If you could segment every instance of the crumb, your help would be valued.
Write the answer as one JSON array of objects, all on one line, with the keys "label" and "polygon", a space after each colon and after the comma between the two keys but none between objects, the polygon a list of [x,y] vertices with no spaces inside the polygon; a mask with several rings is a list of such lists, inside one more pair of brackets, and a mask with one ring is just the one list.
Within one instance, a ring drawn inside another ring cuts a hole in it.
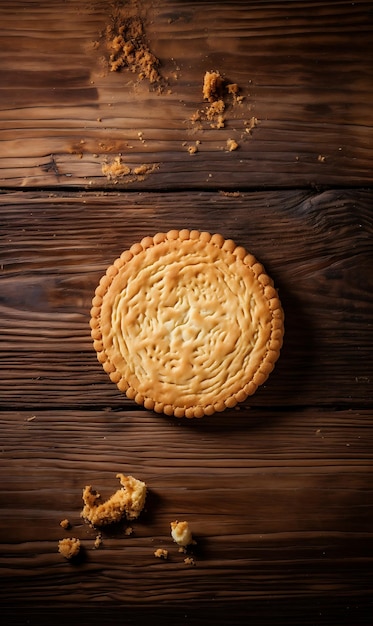
[{"label": "crumb", "polygon": [[321,162],[325,162],[326,158],[324,155],[319,154],[318,157],[318,161]]},{"label": "crumb", "polygon": [[251,134],[254,128],[257,126],[258,122],[257,118],[253,116],[252,116],[249,121],[245,121],[245,127],[246,125],[245,131],[246,133]]},{"label": "crumb", "polygon": [[226,86],[227,91],[231,94],[236,95],[238,94],[239,88],[237,83],[231,83]]},{"label": "crumb", "polygon": [[195,561],[194,558],[190,557],[186,557],[184,560],[184,562],[185,564],[194,566],[195,565]]},{"label": "crumb", "polygon": [[[223,190],[219,191],[220,194],[225,196],[228,197],[240,197],[241,195],[242,194],[238,191],[226,191]],[[235,410],[240,410],[240,407],[236,405]]]},{"label": "crumb", "polygon": [[71,525],[68,519],[64,519],[60,521],[60,526],[65,529],[69,529],[71,526]]},{"label": "crumb", "polygon": [[133,169],[133,173],[137,176],[145,176],[153,172],[157,169],[158,169],[159,165],[155,163],[151,164],[143,164]]},{"label": "crumb", "polygon": [[190,155],[196,154],[198,151],[198,147],[200,143],[198,140],[194,145],[191,145],[187,146],[187,151],[188,151]]},{"label": "crumb", "polygon": [[148,175],[152,173],[159,168],[159,164],[155,163],[149,164],[143,164],[132,169],[127,165],[122,162],[121,156],[118,156],[110,163],[105,162],[102,166],[102,173],[106,176],[108,180],[116,182],[122,179],[124,182],[129,183],[139,180],[143,180]]},{"label": "crumb", "polygon": [[207,71],[204,76],[203,87],[202,91],[204,100],[208,100],[209,102],[213,102],[221,97],[223,84],[223,79],[218,71]]},{"label": "crumb", "polygon": [[226,85],[226,89],[228,93],[228,94],[233,95],[234,104],[235,103],[240,104],[244,101],[244,96],[240,95],[239,94],[239,87],[237,83],[231,83]]},{"label": "crumb", "polygon": [[159,59],[151,52],[147,44],[144,23],[139,15],[126,15],[123,9],[122,14],[118,11],[111,25],[106,28],[106,43],[109,54],[109,71],[116,72],[125,68],[134,73],[137,73],[139,80],[147,79],[151,85],[160,85],[162,78],[159,71],[160,63]]},{"label": "crumb", "polygon": [[60,539],[58,546],[58,550],[65,558],[69,560],[75,558],[79,554],[81,546],[80,540],[75,538],[66,538],[61,540]]},{"label": "crumb", "polygon": [[83,496],[84,506],[80,516],[94,526],[101,526],[118,522],[124,517],[128,519],[136,519],[140,514],[145,504],[146,490],[146,484],[131,476],[125,476],[122,474],[117,474],[122,487],[118,490],[106,501],[102,502],[100,494],[94,491],[91,486],[86,486],[83,491]]},{"label": "crumb", "polygon": [[131,536],[133,533],[133,527],[127,527],[124,532],[125,532],[126,537],[127,536]]},{"label": "crumb", "polygon": [[160,548],[159,547],[156,551],[155,549],[154,555],[155,557],[166,560],[168,557],[168,551],[164,549]]},{"label": "crumb", "polygon": [[171,535],[174,540],[179,546],[184,547],[194,543],[188,522],[184,521],[181,522],[175,521],[171,523]]},{"label": "crumb", "polygon": [[102,172],[109,180],[113,180],[117,179],[122,178],[130,174],[131,170],[129,166],[123,163],[121,157],[117,155],[111,163],[104,163],[102,166]]},{"label": "crumb", "polygon": [[230,139],[227,140],[227,149],[230,151],[235,151],[239,146],[239,145],[235,140],[230,138]]},{"label": "crumb", "polygon": [[103,542],[101,533],[98,533],[96,537],[94,543],[94,548],[97,549],[101,546],[102,542]]}]

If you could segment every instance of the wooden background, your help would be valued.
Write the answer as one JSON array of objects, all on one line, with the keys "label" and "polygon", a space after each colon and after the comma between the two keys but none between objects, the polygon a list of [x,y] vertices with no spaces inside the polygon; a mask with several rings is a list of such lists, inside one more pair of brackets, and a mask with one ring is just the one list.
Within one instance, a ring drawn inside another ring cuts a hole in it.
[{"label": "wooden background", "polygon": [[[373,102],[372,64],[373,7],[371,2],[323,1],[192,2],[170,1],[0,0],[0,226],[1,245],[0,262],[0,607],[4,624],[146,624],[234,624],[354,626],[373,623],[373,564],[372,229]],[[240,408],[199,420],[177,420],[143,410],[121,395],[96,360],[90,337],[89,312],[93,291],[105,269],[124,249],[146,235],[172,228],[196,228],[224,234],[256,255],[276,282],[286,315],[286,335],[281,357],[266,384]],[[96,533],[80,521],[82,487],[90,483],[106,496],[117,488],[116,472],[131,473],[149,484],[146,510],[127,537],[122,529],[105,530],[101,548],[92,549]],[[135,17],[142,21],[148,47],[160,62],[161,85],[152,85],[124,67],[119,73],[108,71],[107,28]],[[214,69],[239,86],[242,104],[227,103],[225,127],[219,130],[190,120],[197,110],[203,111],[202,86],[205,71]],[[186,565],[168,535],[172,519],[188,519],[197,540],[194,568]],[[85,557],[77,564],[69,564],[57,553],[58,540],[69,535],[81,538]],[[130,168],[130,175],[110,181],[103,171],[117,158]],[[157,547],[168,548],[171,556],[166,563],[152,556]],[[67,516],[74,526],[65,532],[58,522]],[[137,166],[154,167],[143,176],[133,173]],[[238,150],[228,151],[226,140],[237,140]]]}]

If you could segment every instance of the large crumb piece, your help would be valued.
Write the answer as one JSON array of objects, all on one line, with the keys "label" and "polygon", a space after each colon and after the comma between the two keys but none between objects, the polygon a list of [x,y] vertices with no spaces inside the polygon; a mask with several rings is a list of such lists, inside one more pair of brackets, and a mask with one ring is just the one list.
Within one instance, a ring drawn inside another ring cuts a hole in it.
[{"label": "large crumb piece", "polygon": [[178,522],[180,521],[171,522],[171,535],[174,541],[180,546],[185,547],[191,544],[195,543],[193,539],[192,534],[190,530],[188,522],[186,521]]},{"label": "large crumb piece", "polygon": [[81,545],[80,540],[76,538],[66,538],[59,541],[58,547],[58,551],[62,554],[62,556],[69,560],[77,557],[80,551]]},{"label": "large crumb piece", "polygon": [[160,558],[166,560],[168,557],[168,551],[165,549],[159,548],[155,550],[154,555],[155,557]]},{"label": "large crumb piece", "polygon": [[193,565],[195,565],[195,561],[193,557],[187,557],[184,559],[184,563],[187,565],[195,566]]},{"label": "large crumb piece", "polygon": [[83,491],[83,496],[84,506],[81,515],[85,520],[94,526],[102,526],[119,522],[124,516],[128,519],[136,519],[140,514],[145,504],[146,490],[146,484],[143,482],[131,476],[125,476],[122,474],[117,474],[122,487],[118,490],[106,501],[102,502],[100,494],[93,490],[91,486],[86,486]]},{"label": "large crumb piece", "polygon": [[203,87],[203,96],[204,100],[209,100],[207,101],[212,102],[220,98],[224,81],[222,77],[218,71],[207,71],[204,76]]}]

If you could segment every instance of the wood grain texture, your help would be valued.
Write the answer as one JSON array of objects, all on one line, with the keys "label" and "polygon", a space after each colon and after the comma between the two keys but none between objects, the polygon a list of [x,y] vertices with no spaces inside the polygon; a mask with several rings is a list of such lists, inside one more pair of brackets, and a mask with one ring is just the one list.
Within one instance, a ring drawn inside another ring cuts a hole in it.
[{"label": "wood grain texture", "polygon": [[[143,605],[160,611],[166,604],[195,615],[195,609],[208,606],[216,618],[218,610],[231,611],[232,624],[243,616],[230,608],[245,599],[247,610],[260,598],[268,598],[271,604],[288,602],[288,608],[302,596],[304,603],[320,602],[332,594],[347,611],[356,596],[367,610],[371,596],[373,547],[371,534],[372,456],[372,426],[369,411],[333,411],[310,409],[281,412],[256,409],[250,418],[242,412],[192,421],[163,418],[146,411],[64,411],[8,412],[1,415],[2,449],[0,472],[8,478],[1,494],[2,524],[5,539],[1,546],[1,566],[5,578],[1,590],[3,606],[13,605],[22,594],[24,608],[40,608],[52,601],[55,608],[130,606]],[[101,548],[93,549],[96,532],[80,521],[82,487],[90,483],[107,496],[116,488],[115,472],[133,472],[148,483],[149,491],[145,514],[133,524],[134,534],[125,537],[124,528],[104,530]],[[196,567],[187,566],[169,537],[169,521],[175,518],[188,518],[198,543],[195,549]],[[85,550],[83,562],[76,566],[66,563],[57,552],[58,539],[72,535],[81,538]],[[169,561],[160,561],[152,555],[157,546],[169,549]],[[58,524],[65,516],[73,523],[71,531],[63,531]],[[305,615],[302,623],[311,624],[315,618]]]},{"label": "wood grain texture", "polygon": [[1,405],[7,407],[128,405],[128,401],[111,382],[96,359],[90,336],[89,312],[95,288],[106,269],[124,250],[147,235],[173,228],[192,228],[218,232],[244,246],[262,262],[278,287],[286,318],[286,338],[280,359],[266,384],[247,402],[248,406],[357,405],[371,402],[372,363],[370,358],[372,347],[371,319],[372,303],[372,192],[360,190],[317,193],[294,192],[245,194],[233,198],[220,193],[172,194],[93,194],[84,196],[31,193],[8,194],[2,197],[3,246],[1,254],[1,328],[0,345],[4,360],[0,388]]},{"label": "wood grain texture", "polygon": [[[3,133],[0,148],[0,185],[4,187],[113,187],[143,189],[249,188],[330,185],[366,185],[372,183],[372,83],[371,78],[373,21],[370,2],[277,1],[273,2],[179,2],[168,0],[154,2],[80,1],[57,2],[24,0],[0,3],[1,36],[0,57],[0,121]],[[159,60],[165,86],[161,95],[130,71],[110,72],[103,32],[117,19],[136,14],[142,19],[149,48]],[[192,114],[203,108],[202,87],[204,72],[217,69],[230,81],[238,83],[245,100],[239,106],[227,103],[225,128],[217,130],[204,123],[201,130],[190,122]],[[148,177],[131,176],[118,181],[108,181],[102,171],[103,164],[120,156],[132,169],[139,165],[156,163],[160,166]],[[232,138],[238,142],[239,150],[227,151],[226,140]],[[251,133],[246,132],[251,117],[259,121]],[[197,153],[190,156],[186,148],[200,142]]]},{"label": "wood grain texture", "polygon": [[[149,623],[230,626],[370,626],[373,622],[373,428],[372,361],[373,225],[372,208],[373,84],[371,80],[373,17],[371,1],[284,0],[244,2],[156,0],[1,0],[0,5],[0,607],[1,625],[142,626]],[[97,361],[90,336],[89,313],[94,289],[109,264],[125,249],[144,236],[173,228],[192,228],[222,233],[255,254],[275,281],[285,312],[285,343],[274,371],[256,394],[236,408],[198,420],[171,418],[143,410],[120,393]],[[147,507],[127,537],[124,525],[104,530],[102,545],[94,550],[95,531],[80,519],[83,486],[91,484],[107,497],[118,488],[117,471],[133,475],[148,482]],[[120,26],[138,18],[143,26],[142,42],[158,59],[162,79],[153,85],[128,69],[109,72],[110,42]],[[203,75],[210,70],[219,70],[226,80],[239,84],[241,104],[225,93],[225,128],[212,128],[206,119],[193,124],[192,115],[207,108],[202,98]],[[170,538],[170,521],[187,518],[196,537],[195,566],[187,565]],[[82,539],[82,559],[68,564],[57,551],[58,540],[69,535]],[[102,169],[116,159],[131,169],[127,175],[109,180]],[[154,557],[155,548],[168,548],[168,562]],[[59,522],[67,516],[73,528],[63,531]],[[228,151],[227,138],[238,142],[238,150]],[[155,169],[135,173],[141,164]]]}]

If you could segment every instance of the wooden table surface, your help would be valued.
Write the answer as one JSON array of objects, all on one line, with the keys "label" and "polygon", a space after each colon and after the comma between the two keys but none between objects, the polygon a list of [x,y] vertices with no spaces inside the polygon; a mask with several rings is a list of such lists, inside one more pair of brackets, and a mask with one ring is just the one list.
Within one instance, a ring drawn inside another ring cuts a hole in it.
[{"label": "wooden table surface", "polygon": [[[1,245],[0,264],[0,420],[0,606],[3,624],[164,624],[354,626],[373,623],[373,480],[372,308],[373,100],[372,64],[373,4],[368,1],[189,1],[0,0],[0,202]],[[174,228],[190,228],[222,233],[257,256],[276,283],[286,315],[286,333],[281,357],[265,385],[239,407],[199,420],[170,418],[140,408],[118,391],[96,359],[90,335],[89,312],[94,289],[106,268],[121,252],[146,235]],[[117,489],[116,473],[132,474],[149,485],[146,509],[128,537],[124,527],[104,530],[102,546],[94,548],[96,532],[80,519],[83,486],[91,484],[106,496]],[[209,120],[202,91],[204,72],[215,70],[240,90],[236,95],[224,91],[224,124]],[[148,55],[155,73],[142,76],[138,65],[109,71],[120,32]],[[170,538],[169,525],[173,519],[187,519],[197,541],[194,566],[186,564]],[[58,540],[69,535],[80,538],[85,551],[79,563],[68,563],[58,552]],[[157,547],[170,550],[167,562],[153,556]],[[68,532],[59,526],[64,517],[73,525]]]}]

